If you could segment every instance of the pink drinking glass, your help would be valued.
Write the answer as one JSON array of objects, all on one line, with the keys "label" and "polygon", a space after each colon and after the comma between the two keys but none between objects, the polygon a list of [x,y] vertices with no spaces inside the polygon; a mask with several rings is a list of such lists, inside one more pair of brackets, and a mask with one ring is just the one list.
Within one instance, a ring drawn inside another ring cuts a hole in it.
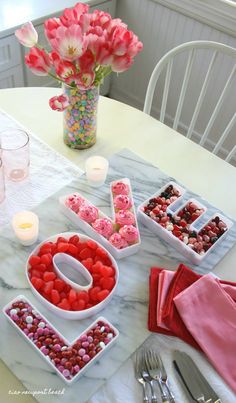
[{"label": "pink drinking glass", "polygon": [[3,163],[1,157],[0,159],[0,203],[4,200],[5,196],[5,189],[4,176]]},{"label": "pink drinking glass", "polygon": [[0,146],[4,169],[4,173],[6,178],[10,180],[15,182],[20,181],[24,179],[28,176],[29,172],[29,165],[30,161],[29,156],[29,136],[24,130],[16,128],[8,128],[0,132]]}]

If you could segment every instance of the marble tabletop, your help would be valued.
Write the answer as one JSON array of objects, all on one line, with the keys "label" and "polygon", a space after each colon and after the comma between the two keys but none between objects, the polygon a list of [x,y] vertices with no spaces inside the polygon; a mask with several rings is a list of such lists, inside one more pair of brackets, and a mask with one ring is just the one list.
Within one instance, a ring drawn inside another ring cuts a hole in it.
[{"label": "marble tabletop", "polygon": [[[6,321],[1,312],[0,356],[13,372],[22,382],[29,391],[42,390],[47,387],[57,391],[65,388],[65,393],[61,395],[40,394],[34,397],[41,402],[59,402],[65,398],[67,403],[74,402],[75,396],[79,396],[77,402],[82,403],[88,400],[102,384],[114,374],[118,369],[143,342],[147,339],[150,334],[146,327],[148,304],[148,287],[149,267],[154,266],[160,266],[175,270],[180,262],[186,262],[178,252],[169,245],[157,238],[146,228],[140,225],[142,243],[140,251],[134,255],[119,261],[120,279],[116,292],[110,304],[101,313],[119,329],[120,335],[117,343],[105,356],[86,372],[86,374],[71,387],[66,387],[63,382],[37,354],[26,343]],[[40,220],[40,242],[53,234],[76,230],[60,212],[58,201],[59,196],[70,192],[79,191],[107,214],[110,214],[109,197],[109,182],[126,176],[130,178],[136,206],[154,192],[171,178],[126,149],[110,158],[110,168],[106,183],[103,187],[95,190],[88,186],[83,176],[65,187],[38,206],[35,210]],[[81,321],[70,321],[61,319],[46,310],[35,298],[29,289],[24,272],[25,263],[29,254],[33,247],[26,248],[19,245],[13,237],[11,228],[7,228],[1,236],[0,253],[1,268],[0,281],[0,306],[2,307],[17,295],[22,294],[31,299],[33,303],[70,341],[84,330],[95,317]],[[201,273],[210,271],[226,251],[222,241],[219,251],[214,254],[201,265],[194,269]],[[228,238],[227,248],[233,245],[236,239],[235,223]]]}]

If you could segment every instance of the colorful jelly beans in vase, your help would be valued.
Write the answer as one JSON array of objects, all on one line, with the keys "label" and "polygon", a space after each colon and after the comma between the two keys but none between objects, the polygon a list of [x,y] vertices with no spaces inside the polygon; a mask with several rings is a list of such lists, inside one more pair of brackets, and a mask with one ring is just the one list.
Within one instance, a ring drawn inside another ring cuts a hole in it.
[{"label": "colorful jelly beans in vase", "polygon": [[76,88],[71,88],[65,85],[64,90],[69,99],[69,105],[64,112],[64,140],[65,144],[74,149],[85,149],[91,147],[96,141],[97,117],[97,108],[99,96],[99,87],[94,87],[84,90]]}]

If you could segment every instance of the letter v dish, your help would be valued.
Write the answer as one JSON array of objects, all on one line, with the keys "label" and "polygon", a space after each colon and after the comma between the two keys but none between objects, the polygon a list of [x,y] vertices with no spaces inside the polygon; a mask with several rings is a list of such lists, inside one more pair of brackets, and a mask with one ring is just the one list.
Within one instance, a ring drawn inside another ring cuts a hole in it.
[{"label": "letter v dish", "polygon": [[91,237],[105,246],[108,251],[117,259],[123,258],[131,255],[137,252],[140,246],[141,242],[135,210],[130,182],[128,178],[123,178],[110,183],[111,204],[113,215],[112,219],[106,215],[100,210],[80,194],[78,193],[62,196],[59,200],[62,212],[67,218]]}]

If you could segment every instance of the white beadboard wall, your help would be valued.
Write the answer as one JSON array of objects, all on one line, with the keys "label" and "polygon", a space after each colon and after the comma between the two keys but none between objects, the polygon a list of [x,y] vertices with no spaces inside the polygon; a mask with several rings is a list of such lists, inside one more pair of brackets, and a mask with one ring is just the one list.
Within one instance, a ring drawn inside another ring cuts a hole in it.
[{"label": "white beadboard wall", "polygon": [[[152,70],[161,57],[170,49],[182,43],[194,40],[208,40],[220,42],[236,48],[236,38],[183,14],[151,0],[118,0],[117,5],[116,16],[124,20],[133,31],[137,34],[144,45],[142,53],[138,55],[131,69],[117,76],[113,75],[110,97],[139,108],[143,109],[144,100],[147,86]],[[201,109],[197,125],[195,129],[195,137],[202,133],[218,99],[226,76],[232,70],[233,62],[228,56],[219,56],[214,69],[214,75],[208,90],[206,100]],[[205,51],[199,51],[193,67],[191,84],[183,108],[179,130],[184,133],[184,128],[189,124],[200,90],[200,85],[203,81],[208,67],[209,57]],[[224,105],[210,135],[210,140],[207,146],[210,150],[219,137],[236,108],[236,76],[227,97],[227,106]],[[180,92],[184,71],[185,61],[179,57],[172,73],[175,79],[170,88],[167,105],[167,119],[165,123],[170,124],[175,115],[176,103]],[[158,99],[158,92],[162,94],[164,75],[160,79],[154,99],[152,115],[157,117],[160,106]],[[222,156],[236,143],[236,127],[231,132],[229,138],[223,145]]]}]

